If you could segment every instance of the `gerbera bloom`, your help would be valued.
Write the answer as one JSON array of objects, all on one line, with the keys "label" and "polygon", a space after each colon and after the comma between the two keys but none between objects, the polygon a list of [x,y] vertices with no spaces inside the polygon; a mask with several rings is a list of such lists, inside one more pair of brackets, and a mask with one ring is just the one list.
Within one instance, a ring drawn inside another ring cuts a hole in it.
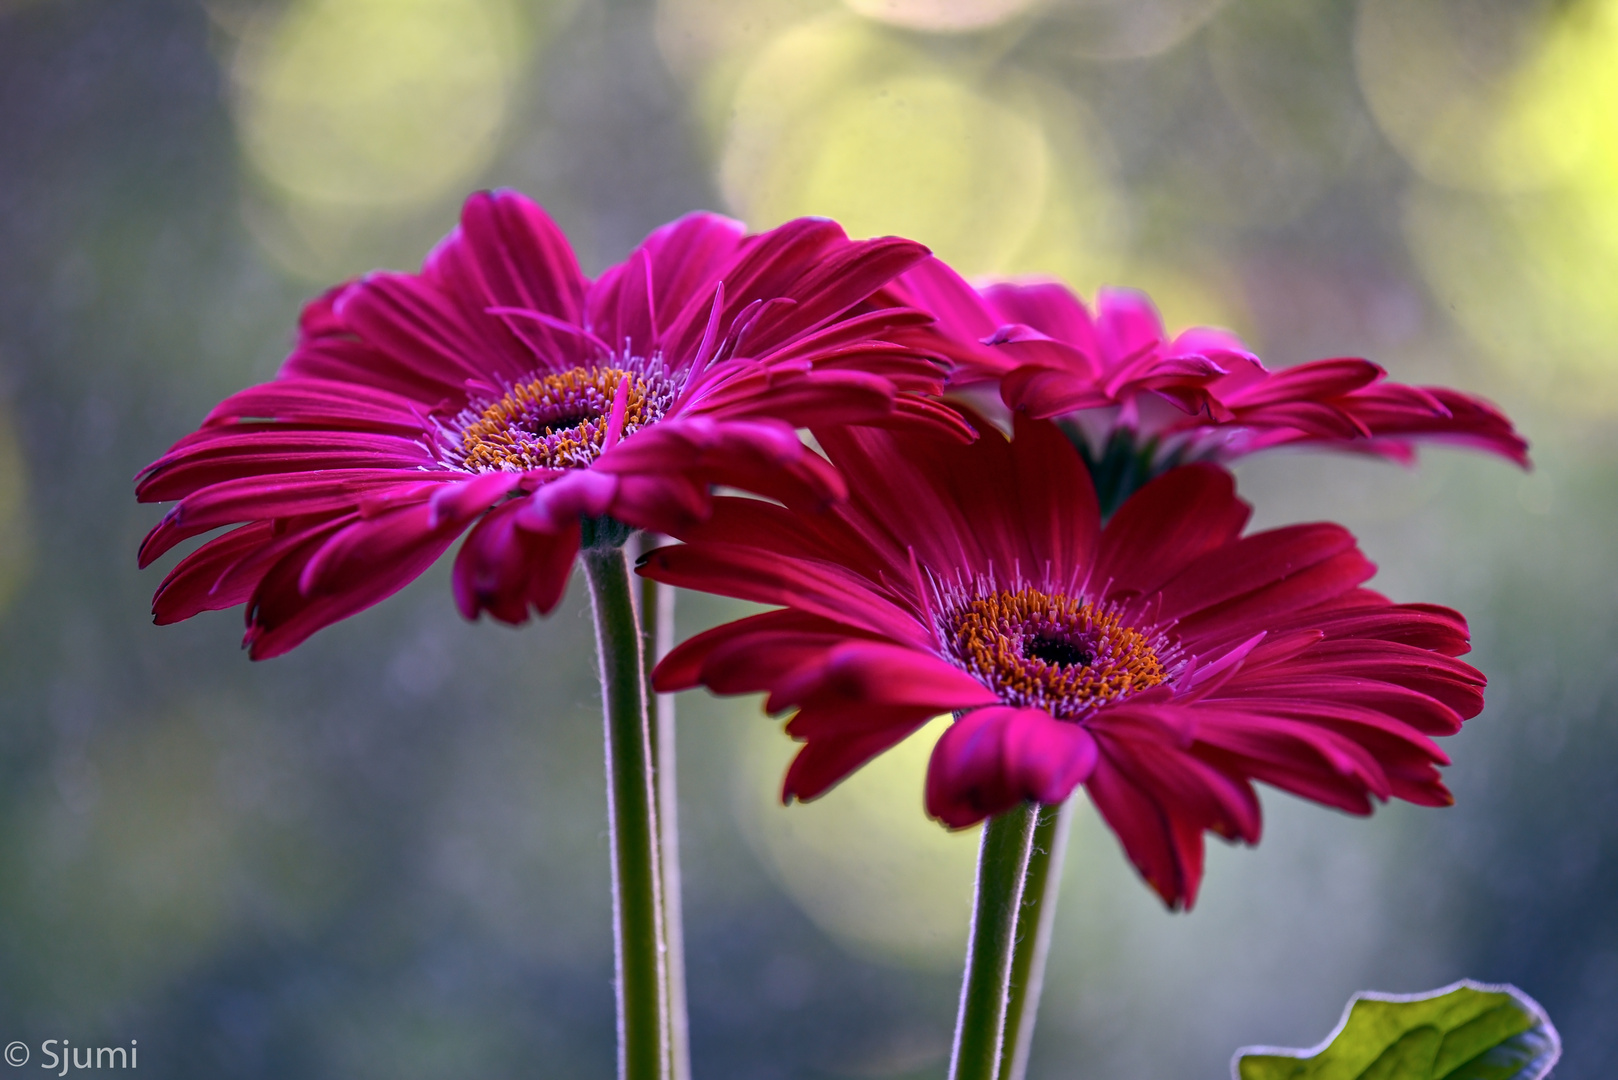
[{"label": "gerbera bloom", "polygon": [[1173,907],[1194,902],[1203,865],[1203,832],[1255,843],[1262,825],[1254,780],[1359,815],[1392,796],[1432,807],[1452,802],[1436,768],[1448,760],[1431,737],[1453,733],[1482,707],[1483,676],[1455,658],[1469,649],[1465,620],[1453,610],[1425,604],[1396,604],[1361,586],[1375,572],[1344,528],[1329,524],[1301,525],[1241,536],[1249,514],[1225,469],[1206,463],[1174,469],[1136,493],[1103,528],[1087,471],[1053,425],[1018,417],[1011,442],[991,432],[969,447],[896,432],[817,432],[824,448],[850,481],[850,499],[823,512],[797,512],[757,500],[724,499],[707,522],[645,558],[642,573],[660,581],[785,607],[708,630],[677,648],[656,670],[655,685],[666,692],[702,684],[719,693],[768,692],[769,711],[796,709],[786,731],[804,744],[785,777],[784,798],[812,799],[940,713],[957,714],[930,757],[926,809],[948,826],[964,827],[1027,800],[1057,803],[1082,784],[1146,881]]},{"label": "gerbera bloom", "polygon": [[1061,283],[1001,283],[975,289],[935,258],[908,271],[885,292],[898,302],[934,312],[943,342],[933,342],[955,362],[950,388],[982,404],[986,395],[1036,418],[1056,418],[1091,463],[1103,486],[1120,470],[1133,471],[1119,485],[1122,491],[1173,465],[1200,460],[1226,460],[1271,447],[1308,444],[1410,460],[1416,440],[1437,440],[1474,446],[1527,466],[1527,445],[1500,410],[1482,399],[1443,387],[1419,387],[1385,381],[1386,371],[1366,359],[1344,358],[1313,361],[1272,372],[1228,330],[1193,327],[1170,340],[1152,302],[1140,291],[1101,289],[1093,311]]},{"label": "gerbera bloom", "polygon": [[921,396],[941,389],[937,364],[884,338],[928,318],[910,310],[850,313],[880,286],[927,254],[918,244],[891,238],[854,243],[830,220],[802,219],[751,237],[737,221],[696,213],[657,230],[624,262],[592,282],[582,274],[567,240],[538,206],[513,192],[472,195],[457,228],[432,252],[420,274],[376,273],[335,288],[306,307],[295,347],[276,380],[233,395],[137,479],[141,501],[179,500],[142,544],[143,567],[188,537],[237,524],[181,561],[156,593],[153,610],[159,624],[246,603],[247,643],[256,659],[282,654],[319,629],[376,603],[418,576],[475,520],[453,568],[456,602],[469,619],[483,611],[513,624],[559,603],[580,543],[619,540],[633,528],[671,530],[707,515],[712,485],[732,485],[794,504],[841,496],[841,480],[794,433],[800,425],[916,420],[960,428],[958,416]]}]

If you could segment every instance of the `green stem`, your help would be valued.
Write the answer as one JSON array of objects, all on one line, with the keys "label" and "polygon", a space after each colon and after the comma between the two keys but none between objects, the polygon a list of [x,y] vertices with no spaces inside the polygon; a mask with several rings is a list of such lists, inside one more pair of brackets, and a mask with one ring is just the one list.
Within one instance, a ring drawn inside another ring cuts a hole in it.
[{"label": "green stem", "polygon": [[621,1080],[668,1080],[669,1034],[665,931],[651,734],[648,721],[641,633],[633,601],[627,556],[620,546],[597,546],[581,551],[593,605],[602,685],[615,935],[615,966],[618,1015],[618,1074]]},{"label": "green stem", "polygon": [[1017,924],[1038,812],[1038,806],[1027,802],[985,822],[980,849],[973,917],[949,1076],[951,1080],[996,1080],[1002,1052]]},{"label": "green stem", "polygon": [[1066,845],[1077,800],[1070,799],[1059,805],[1040,805],[1019,914],[998,1080],[1025,1080],[1052,933]]},{"label": "green stem", "polygon": [[[689,1028],[687,1007],[677,790],[675,700],[672,694],[655,694],[656,765],[656,781],[662,850],[662,878],[667,939],[667,962],[672,1080],[690,1080]],[[651,604],[646,605],[654,628],[652,656],[659,661],[674,647],[675,587],[657,582]]]}]

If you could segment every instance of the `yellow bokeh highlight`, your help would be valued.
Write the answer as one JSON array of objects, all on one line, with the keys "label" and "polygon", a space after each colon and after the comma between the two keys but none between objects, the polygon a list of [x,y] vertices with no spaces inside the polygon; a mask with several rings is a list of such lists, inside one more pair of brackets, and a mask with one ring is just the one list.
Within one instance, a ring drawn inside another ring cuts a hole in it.
[{"label": "yellow bokeh highlight", "polygon": [[778,796],[786,766],[799,746],[761,717],[746,729],[738,775],[737,812],[742,826],[777,881],[821,929],[853,953],[892,963],[938,970],[958,969],[964,951],[969,925],[979,829],[950,832],[926,816],[923,805],[926,764],[934,744],[951,721],[942,717],[870,762],[819,800],[782,807]]},{"label": "yellow bokeh highlight", "polygon": [[1510,161],[1535,163],[1511,182],[1498,178],[1487,195],[1420,187],[1409,195],[1405,209],[1405,233],[1413,254],[1442,304],[1489,356],[1557,404],[1582,413],[1609,414],[1618,410],[1618,0],[1591,0],[1562,9],[1550,23],[1533,28],[1520,61],[1492,102],[1499,106],[1481,142],[1499,153],[1498,168]]},{"label": "yellow bokeh highlight", "polygon": [[991,95],[953,71],[855,19],[845,16],[820,19],[785,32],[762,51],[736,87],[720,168],[720,183],[731,208],[755,227],[768,227],[803,214],[837,218],[852,236],[904,235],[922,242],[967,274],[1000,271],[1022,244],[1041,214],[1051,179],[1050,151],[1036,111],[1010,91]]},{"label": "yellow bokeh highlight", "polygon": [[1599,201],[1568,192],[1519,198],[1501,203],[1428,189],[1413,193],[1406,204],[1406,241],[1439,301],[1488,356],[1556,406],[1587,415],[1618,413],[1618,199],[1615,191]]},{"label": "yellow bokeh highlight", "polygon": [[32,562],[32,540],[28,511],[26,467],[11,416],[0,401],[0,611],[4,610],[27,576]]},{"label": "yellow bokeh highlight", "polygon": [[[1408,162],[1429,181],[1462,189],[1516,191],[1540,188],[1570,174],[1599,135],[1589,121],[1592,110],[1611,116],[1615,75],[1609,62],[1605,73],[1598,73],[1605,46],[1588,38],[1578,19],[1563,18],[1547,25],[1539,5],[1483,5],[1452,0],[1366,0],[1360,5],[1355,37],[1355,60],[1363,95],[1381,131]],[[1605,99],[1585,100],[1568,91],[1606,91]]]},{"label": "yellow bokeh highlight", "polygon": [[1041,123],[1047,134],[1051,165],[1046,197],[1036,221],[1014,253],[988,278],[1056,278],[1090,299],[1099,285],[1116,283],[1133,226],[1127,203],[1107,179],[1113,162],[1104,133],[1079,100],[1048,87],[1039,97]]},{"label": "yellow bokeh highlight", "polygon": [[998,25],[1042,4],[1045,0],[843,0],[850,9],[868,18],[911,30],[938,32],[965,32],[981,30]]},{"label": "yellow bokeh highlight", "polygon": [[1531,58],[1512,81],[1510,106],[1500,125],[1505,137],[1519,147],[1518,161],[1540,161],[1539,174],[1608,201],[1618,190],[1618,3],[1613,0],[1587,0],[1562,11]]},{"label": "yellow bokeh highlight", "polygon": [[509,114],[513,87],[525,52],[519,23],[507,0],[295,0],[287,9],[250,29],[235,66],[242,148],[254,171],[282,196],[295,202],[358,207],[392,207],[420,204],[466,186],[493,157]]}]

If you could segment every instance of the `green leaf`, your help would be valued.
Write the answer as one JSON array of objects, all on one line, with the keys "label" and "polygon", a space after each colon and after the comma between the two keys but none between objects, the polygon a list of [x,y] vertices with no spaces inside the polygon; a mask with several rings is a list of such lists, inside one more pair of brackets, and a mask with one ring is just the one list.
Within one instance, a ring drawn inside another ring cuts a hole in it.
[{"label": "green leaf", "polygon": [[1539,1004],[1512,985],[1483,985],[1467,979],[1425,994],[1399,995],[1364,992],[1354,996],[1336,1029],[1319,1046],[1301,1050],[1249,1046],[1238,1051],[1232,1062],[1233,1080],[1542,1080],[1562,1053],[1559,1035]]}]

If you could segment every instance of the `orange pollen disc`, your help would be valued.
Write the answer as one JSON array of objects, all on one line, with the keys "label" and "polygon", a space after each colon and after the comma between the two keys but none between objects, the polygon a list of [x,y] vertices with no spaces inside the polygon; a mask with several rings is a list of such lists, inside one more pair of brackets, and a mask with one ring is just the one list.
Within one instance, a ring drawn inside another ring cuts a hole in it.
[{"label": "orange pollen disc", "polygon": [[512,386],[505,395],[491,402],[471,405],[458,416],[459,446],[450,448],[456,464],[469,471],[477,472],[542,468],[562,469],[588,466],[601,454],[619,381],[630,378],[623,437],[660,418],[672,397],[668,380],[657,375],[648,376],[613,367],[577,367],[566,371],[539,375]]},{"label": "orange pollen disc", "polygon": [[1058,717],[1071,717],[1163,682],[1167,677],[1159,651],[1164,643],[1122,623],[1118,615],[1071,597],[1025,588],[1015,592],[1003,591],[968,601],[944,616],[946,638],[956,661],[1011,704],[1043,709]]}]

